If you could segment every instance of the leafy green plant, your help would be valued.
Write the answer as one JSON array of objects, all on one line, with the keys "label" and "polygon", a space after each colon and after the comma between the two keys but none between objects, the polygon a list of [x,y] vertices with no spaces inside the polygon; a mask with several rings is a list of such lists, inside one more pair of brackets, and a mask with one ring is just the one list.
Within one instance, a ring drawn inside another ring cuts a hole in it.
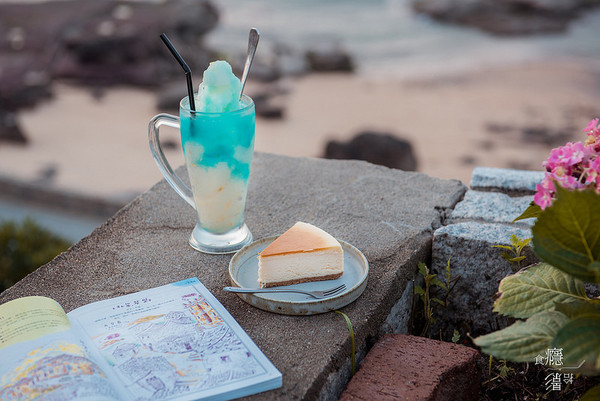
[{"label": "leafy green plant", "polygon": [[70,246],[69,242],[40,227],[30,219],[25,219],[22,223],[6,222],[0,224],[0,292],[11,286],[24,277],[52,259]]},{"label": "leafy green plant", "polygon": [[453,334],[451,340],[451,341],[456,344],[459,342],[461,337],[460,334],[457,329],[455,329],[453,330]]},{"label": "leafy green plant", "polygon": [[[520,217],[538,217],[532,229],[533,236],[532,241],[534,252],[543,261],[502,279],[499,288],[499,297],[494,304],[494,311],[520,320],[507,328],[474,339],[474,343],[486,353],[498,358],[518,362],[537,362],[537,358],[551,349],[562,350],[561,366],[569,367],[569,371],[591,376],[600,375],[600,298],[589,298],[585,293],[584,282],[600,284],[600,194],[593,189],[579,190],[568,190],[556,185],[556,199],[543,210],[532,206]],[[588,394],[600,391],[595,386]],[[590,399],[587,394],[581,399]]]},{"label": "leafy green plant", "polygon": [[356,355],[355,348],[355,339],[353,327],[351,321],[347,315],[340,311],[336,310],[333,312],[340,314],[345,320],[350,334],[351,342],[351,374],[353,377],[356,371],[356,363],[355,358],[356,360],[355,353]]},{"label": "leafy green plant", "polygon": [[[492,377],[482,384],[484,385],[488,383],[498,379],[502,379],[506,380],[509,376],[515,373],[515,369],[507,365],[507,360],[503,359],[498,361],[496,366],[497,373]],[[492,376],[492,368],[494,359],[490,355],[489,361],[488,372],[488,376]]]},{"label": "leafy green plant", "polygon": [[522,255],[524,248],[530,244],[531,240],[530,238],[526,239],[520,239],[517,235],[513,234],[510,237],[510,245],[494,245],[493,247],[507,250],[507,252],[502,252],[501,257],[503,258],[514,266],[513,271],[517,271],[521,269],[521,262],[527,257],[524,255]]},{"label": "leafy green plant", "polygon": [[[419,261],[418,268],[419,272],[424,280],[424,286],[418,285],[414,285],[414,293],[418,295],[423,305],[423,314],[424,324],[420,335],[425,336],[431,324],[435,323],[433,303],[436,303],[443,307],[447,307],[448,303],[448,297],[451,291],[458,280],[458,277],[453,279],[451,275],[450,260],[448,260],[444,273],[444,281],[437,278],[438,275],[431,272],[425,263]],[[443,295],[442,299],[432,296],[432,289],[437,288],[442,291]]]}]

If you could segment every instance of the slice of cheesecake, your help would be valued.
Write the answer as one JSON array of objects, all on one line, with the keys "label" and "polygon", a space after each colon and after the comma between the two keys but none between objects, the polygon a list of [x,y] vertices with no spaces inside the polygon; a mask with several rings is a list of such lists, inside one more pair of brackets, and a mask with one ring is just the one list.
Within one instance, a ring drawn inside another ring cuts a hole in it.
[{"label": "slice of cheesecake", "polygon": [[343,273],[343,251],[339,242],[332,236],[323,230],[308,223],[298,222],[258,254],[258,281],[261,287],[268,287],[288,285],[306,282],[335,279],[340,277]]}]

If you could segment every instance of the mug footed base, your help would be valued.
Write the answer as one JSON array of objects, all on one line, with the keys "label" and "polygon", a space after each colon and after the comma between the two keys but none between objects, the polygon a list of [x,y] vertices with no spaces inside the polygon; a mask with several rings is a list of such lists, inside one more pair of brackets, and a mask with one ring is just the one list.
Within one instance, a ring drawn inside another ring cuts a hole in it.
[{"label": "mug footed base", "polygon": [[223,234],[217,234],[211,233],[203,229],[197,224],[189,238],[189,244],[195,249],[201,252],[212,254],[224,254],[236,252],[252,241],[252,235],[245,223],[239,227]]}]

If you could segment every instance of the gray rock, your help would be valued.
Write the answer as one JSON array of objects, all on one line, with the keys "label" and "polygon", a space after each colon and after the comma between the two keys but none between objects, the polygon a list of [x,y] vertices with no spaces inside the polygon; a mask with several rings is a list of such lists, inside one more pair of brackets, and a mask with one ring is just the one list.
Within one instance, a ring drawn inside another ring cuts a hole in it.
[{"label": "gray rock", "polygon": [[502,168],[484,167],[476,167],[473,172],[470,184],[470,188],[474,190],[502,192],[512,196],[533,195],[536,191],[536,185],[540,183],[544,176],[544,171],[527,171]]},{"label": "gray rock", "polygon": [[278,103],[273,101],[269,96],[257,96],[259,97],[254,97],[256,116],[262,117],[268,119],[282,119],[285,114],[285,109],[281,102]]},{"label": "gray rock", "polygon": [[99,85],[112,84],[155,85],[163,79],[182,74],[181,69],[158,37],[162,32],[166,32],[192,69],[204,69],[208,62],[208,53],[201,43],[204,35],[216,26],[218,15],[216,8],[207,1],[181,0],[169,0],[158,2],[146,2],[119,0],[104,0],[90,1],[65,0],[61,1],[14,3],[0,3],[0,27],[8,33],[0,43],[0,54],[31,54],[36,58],[35,65],[43,65],[51,78],[71,78],[87,84]]},{"label": "gray rock", "polygon": [[565,31],[571,21],[575,19],[585,8],[599,4],[599,0],[552,0],[548,1],[534,0],[413,0],[413,8],[418,12],[424,13],[437,20],[470,26],[495,34],[504,35],[518,35]]},{"label": "gray rock", "polygon": [[51,78],[47,72],[46,58],[36,55],[33,51],[23,52],[10,52],[4,53],[0,52],[0,90],[0,107],[8,111],[14,112],[20,109],[33,107],[40,102],[48,99],[52,97],[51,86]]},{"label": "gray rock", "polygon": [[159,38],[160,33],[166,33],[193,71],[203,70],[208,66],[209,54],[199,45],[203,36],[215,27],[218,19],[218,13],[211,3],[204,1],[182,0],[168,0],[164,2],[131,2],[115,0],[102,0],[96,12],[72,21],[62,30],[60,39],[64,45],[64,58],[55,71],[55,76],[78,79],[87,83],[102,84],[129,84],[145,86],[156,86],[163,78],[182,75],[181,68]]},{"label": "gray rock", "polygon": [[[470,190],[465,194],[465,198],[459,203],[451,213],[449,222],[453,223],[470,220],[482,222],[511,224],[515,218],[522,214],[533,200],[533,196],[511,197],[503,193],[485,192]],[[521,220],[515,224],[531,226],[535,223],[535,219],[529,219]]]},{"label": "gray rock", "polygon": [[26,144],[28,141],[26,136],[24,135],[17,122],[17,118],[15,113],[0,108],[0,143],[3,142],[17,144]]},{"label": "gray rock", "polygon": [[[452,277],[460,277],[448,297],[448,304],[446,308],[436,306],[435,315],[437,321],[430,329],[431,335],[438,337],[441,331],[443,338],[450,339],[455,328],[462,333],[468,333],[473,336],[487,333],[506,327],[512,321],[493,312],[494,297],[501,279],[514,272],[511,265],[500,256],[504,250],[492,248],[493,245],[510,245],[509,237],[513,234],[523,239],[531,237],[531,230],[512,225],[470,222],[464,222],[441,227],[435,231],[432,249],[432,271],[443,276],[449,259]],[[538,262],[530,246],[523,253],[527,258],[521,262],[521,267]],[[434,296],[443,298],[444,294],[434,292]]]},{"label": "gray rock", "polygon": [[388,133],[366,131],[358,134],[348,142],[329,141],[326,146],[324,157],[330,159],[347,159],[364,160],[374,164],[382,165],[387,167],[399,169],[406,171],[417,171],[417,161],[410,142]]},{"label": "gray rock", "polygon": [[306,58],[308,69],[315,72],[353,72],[355,68],[353,60],[349,53],[338,45],[322,46],[321,47],[312,49],[306,52]]}]

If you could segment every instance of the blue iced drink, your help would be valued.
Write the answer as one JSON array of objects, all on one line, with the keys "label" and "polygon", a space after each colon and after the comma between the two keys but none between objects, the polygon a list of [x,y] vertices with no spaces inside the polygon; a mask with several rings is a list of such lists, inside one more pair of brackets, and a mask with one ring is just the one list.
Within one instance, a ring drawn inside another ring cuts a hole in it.
[{"label": "blue iced drink", "polygon": [[223,234],[242,225],[244,221],[244,211],[247,192],[247,187],[254,147],[255,119],[254,104],[249,97],[243,96],[240,100],[241,82],[232,72],[231,67],[226,61],[217,61],[212,63],[204,73],[203,81],[195,98],[196,112],[190,111],[188,98],[183,99],[180,109],[181,136],[187,168],[191,183],[200,224],[203,229],[214,234]]}]

